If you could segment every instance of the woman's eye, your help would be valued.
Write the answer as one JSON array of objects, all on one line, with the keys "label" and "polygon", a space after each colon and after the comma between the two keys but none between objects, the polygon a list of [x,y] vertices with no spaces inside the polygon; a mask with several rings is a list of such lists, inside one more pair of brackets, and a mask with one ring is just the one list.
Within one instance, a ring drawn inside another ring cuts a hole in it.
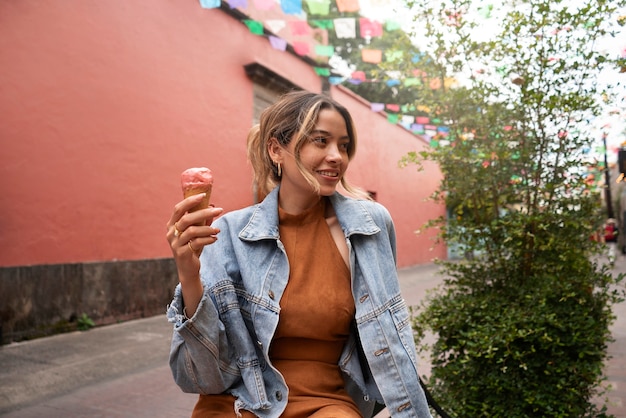
[{"label": "woman's eye", "polygon": [[344,143],[342,143],[340,144],[340,148],[344,150],[348,150],[349,148],[350,143],[348,142]]},{"label": "woman's eye", "polygon": [[326,143],[326,138],[324,137],[313,137],[312,140],[313,142],[318,143]]}]

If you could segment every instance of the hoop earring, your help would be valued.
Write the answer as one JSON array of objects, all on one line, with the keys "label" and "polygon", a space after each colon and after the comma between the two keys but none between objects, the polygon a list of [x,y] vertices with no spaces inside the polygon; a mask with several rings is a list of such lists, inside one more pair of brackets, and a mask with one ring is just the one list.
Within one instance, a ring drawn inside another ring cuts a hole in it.
[{"label": "hoop earring", "polygon": [[281,164],[279,161],[277,164],[277,173],[279,178],[282,177],[282,169]]}]

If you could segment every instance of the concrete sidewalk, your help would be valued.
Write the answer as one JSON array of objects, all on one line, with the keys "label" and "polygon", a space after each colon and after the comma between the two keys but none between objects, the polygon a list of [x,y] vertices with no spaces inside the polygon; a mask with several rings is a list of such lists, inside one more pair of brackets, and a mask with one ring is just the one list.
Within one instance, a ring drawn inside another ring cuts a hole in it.
[{"label": "concrete sidewalk", "polygon": [[[92,329],[86,332],[74,332],[0,347],[0,416],[7,418],[56,417],[143,417],[158,418],[189,417],[198,395],[182,393],[174,383],[168,365],[168,355],[172,329],[165,315]],[[607,364],[608,381],[614,387],[610,394],[610,412],[617,417],[626,417],[626,302],[616,306],[617,321],[612,329],[616,340],[609,349],[613,357]],[[416,305],[430,289],[435,287],[442,281],[434,264],[399,270],[402,292],[409,305]],[[626,259],[620,256],[615,271],[626,271]],[[430,367],[426,359],[422,359],[419,371],[428,375]]]}]

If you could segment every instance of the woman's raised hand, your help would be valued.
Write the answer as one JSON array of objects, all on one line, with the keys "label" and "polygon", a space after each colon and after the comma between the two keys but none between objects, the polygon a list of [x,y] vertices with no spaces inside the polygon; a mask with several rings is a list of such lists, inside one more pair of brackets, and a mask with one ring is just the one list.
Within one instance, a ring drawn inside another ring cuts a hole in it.
[{"label": "woman's raised hand", "polygon": [[167,230],[166,237],[171,249],[178,269],[179,279],[182,283],[187,280],[199,279],[199,271],[200,267],[199,256],[204,246],[212,244],[217,240],[218,229],[211,226],[213,220],[223,212],[223,208],[216,208],[212,206],[193,212],[187,212],[203,199],[204,193],[188,197],[176,204],[170,219],[166,225]]}]

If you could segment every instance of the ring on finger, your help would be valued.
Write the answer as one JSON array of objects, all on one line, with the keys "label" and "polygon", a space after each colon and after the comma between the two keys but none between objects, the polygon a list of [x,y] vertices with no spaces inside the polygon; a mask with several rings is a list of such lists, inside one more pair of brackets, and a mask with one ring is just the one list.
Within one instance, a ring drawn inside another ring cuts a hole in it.
[{"label": "ring on finger", "polygon": [[177,237],[182,234],[182,231],[179,230],[177,226],[177,221],[174,225],[174,236]]},{"label": "ring on finger", "polygon": [[191,243],[191,239],[189,242],[188,240],[188,245],[189,249],[193,252],[191,253],[195,253],[194,254],[198,251],[194,248],[193,247]]}]

